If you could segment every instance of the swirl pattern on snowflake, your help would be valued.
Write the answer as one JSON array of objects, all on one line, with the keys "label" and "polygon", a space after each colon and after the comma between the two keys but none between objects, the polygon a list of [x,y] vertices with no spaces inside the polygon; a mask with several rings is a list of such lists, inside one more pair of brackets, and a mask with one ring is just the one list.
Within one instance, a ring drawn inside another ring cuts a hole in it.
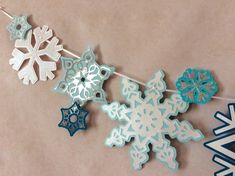
[{"label": "swirl pattern on snowflake", "polygon": [[141,93],[137,84],[125,79],[122,80],[122,94],[126,101],[130,106],[116,102],[102,106],[102,110],[107,113],[112,120],[117,120],[121,123],[118,128],[114,128],[105,143],[108,147],[116,146],[121,147],[125,145],[125,142],[130,142],[130,138],[134,138],[130,151],[130,155],[132,162],[132,167],[136,170],[141,169],[143,164],[148,161],[149,143],[153,146],[152,150],[156,153],[156,159],[163,163],[171,169],[176,171],[178,168],[178,163],[176,160],[176,152],[175,148],[170,146],[170,141],[164,136],[168,134],[171,138],[175,138],[181,142],[187,142],[190,140],[198,141],[204,138],[203,134],[199,130],[195,130],[188,121],[184,121],[180,122],[176,119],[172,120],[169,118],[172,116],[176,116],[179,112],[183,113],[187,111],[189,104],[183,101],[179,94],[174,94],[169,98],[165,99],[164,103],[160,103],[160,99],[164,96],[162,93],[166,90],[166,86],[163,80],[164,74],[162,71],[157,71],[154,76],[147,84],[147,88],[144,93],[146,98],[141,98]]},{"label": "swirl pattern on snowflake", "polygon": [[[41,81],[46,81],[48,77],[51,80],[56,76],[51,72],[56,70],[56,61],[58,61],[61,55],[59,52],[63,49],[62,45],[58,45],[59,40],[55,37],[53,37],[53,31],[46,26],[41,27],[43,28],[38,27],[33,30],[30,30],[27,34],[26,39],[17,39],[15,42],[15,48],[12,53],[13,57],[9,62],[13,69],[19,71],[18,74],[19,79],[23,79],[23,83],[27,85],[31,82],[33,84],[37,83],[38,77],[35,71],[34,66],[36,62],[39,68],[39,77]],[[50,57],[53,61],[47,61]],[[26,63],[27,59],[29,63]],[[25,62],[25,66],[23,66]],[[35,43],[34,41],[35,38]]]},{"label": "swirl pattern on snowflake", "polygon": [[101,103],[106,103],[106,96],[105,92],[102,87],[105,80],[107,80],[114,72],[115,68],[105,65],[100,65],[95,62],[96,57],[91,48],[88,48],[82,55],[80,59],[75,59],[71,58],[61,57],[62,65],[64,72],[64,77],[55,88],[56,91],[60,93],[65,93],[69,95],[72,103],[77,102],[82,106],[86,101],[91,100]]}]

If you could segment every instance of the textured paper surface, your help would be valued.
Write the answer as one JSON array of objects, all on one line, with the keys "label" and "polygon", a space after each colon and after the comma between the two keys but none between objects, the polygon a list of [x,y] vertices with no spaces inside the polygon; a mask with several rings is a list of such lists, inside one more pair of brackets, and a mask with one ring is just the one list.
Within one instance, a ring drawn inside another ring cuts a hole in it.
[{"label": "textured paper surface", "polygon": [[[193,67],[209,69],[215,74],[215,79],[218,83],[220,88],[218,95],[232,96],[235,89],[234,79],[235,53],[235,1],[227,0],[183,0],[179,1],[171,0],[139,1],[133,0],[111,1],[73,0],[69,1],[61,0],[2,0],[0,5],[7,6],[7,10],[19,14],[34,14],[30,18],[34,26],[47,25],[54,30],[57,37],[63,40],[63,44],[69,49],[79,54],[89,45],[95,48],[99,62],[116,66],[117,70],[144,81],[148,80],[153,73],[160,69],[165,70],[167,86],[175,89],[174,83],[187,67]],[[88,131],[78,133],[71,138],[66,130],[57,127],[61,117],[59,108],[68,106],[70,101],[67,97],[54,93],[52,89],[62,75],[61,69],[56,73],[57,77],[53,81],[39,82],[32,86],[26,86],[18,79],[17,74],[8,63],[14,47],[14,42],[10,41],[9,36],[5,28],[10,21],[6,16],[0,14],[0,32],[1,36],[0,43],[0,106],[1,110],[0,123],[0,176],[62,176],[66,175],[75,176],[102,176],[106,175],[121,176],[139,175],[146,176],[190,176],[199,175],[208,176],[213,174],[220,167],[211,161],[214,154],[203,146],[204,142],[214,138],[211,130],[221,123],[212,117],[217,110],[227,112],[227,102],[215,100],[206,105],[200,106],[193,105],[187,113],[179,116],[179,120],[186,119],[196,128],[201,130],[205,134],[206,139],[196,143],[192,142],[181,145],[178,141],[174,141],[172,145],[177,148],[177,159],[180,163],[181,168],[178,172],[174,173],[166,168],[160,163],[155,161],[154,154],[150,152],[150,160],[141,171],[135,172],[130,166],[128,155],[129,146],[110,149],[104,145],[105,138],[118,123],[108,119],[107,115],[103,113],[95,103],[90,104],[86,107],[91,113]],[[121,101],[120,86],[120,78],[114,76],[105,86],[110,100]]]}]

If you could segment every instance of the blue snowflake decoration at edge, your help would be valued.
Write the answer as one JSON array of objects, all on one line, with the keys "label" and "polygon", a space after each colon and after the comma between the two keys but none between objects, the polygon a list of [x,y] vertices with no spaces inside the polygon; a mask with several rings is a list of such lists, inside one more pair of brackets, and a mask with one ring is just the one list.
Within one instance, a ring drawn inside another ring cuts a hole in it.
[{"label": "blue snowflake decoration at edge", "polygon": [[183,74],[177,81],[176,83],[176,87],[185,102],[191,103],[202,104],[206,104],[210,101],[212,96],[218,91],[218,86],[214,80],[211,74],[208,70],[201,70],[188,68]]},{"label": "blue snowflake decoration at edge", "polygon": [[57,125],[60,127],[62,127],[68,130],[70,134],[70,136],[72,136],[79,130],[86,130],[87,128],[86,122],[86,118],[88,114],[88,112],[84,109],[76,102],[70,107],[68,108],[61,108],[62,118],[61,122]]},{"label": "blue snowflake decoration at edge", "polygon": [[219,175],[223,176],[227,176],[235,174],[235,150],[231,148],[234,147],[235,143],[235,103],[231,104],[228,104],[229,113],[230,114],[226,115],[220,112],[219,111],[215,113],[214,117],[224,123],[225,124],[213,130],[215,136],[219,136],[223,134],[225,134],[223,136],[204,143],[204,146],[221,155],[217,155],[217,154],[213,157],[213,161],[218,164],[224,167],[225,168],[221,170],[214,173],[215,176]]},{"label": "blue snowflake decoration at edge", "polygon": [[147,84],[147,88],[144,92],[145,98],[142,98],[142,92],[139,92],[139,85],[126,79],[122,79],[122,94],[128,105],[122,104],[118,102],[112,102],[111,104],[103,105],[102,110],[107,113],[111,120],[117,120],[120,122],[120,126],[112,130],[109,137],[106,139],[105,144],[110,147],[115,146],[122,147],[134,137],[129,153],[132,162],[130,163],[135,170],[141,169],[143,164],[147,162],[149,158],[148,153],[150,151],[149,144],[152,144],[152,149],[156,154],[156,159],[158,160],[174,171],[178,170],[178,163],[176,160],[176,149],[170,145],[170,141],[165,136],[167,135],[184,143],[191,140],[198,141],[204,138],[203,134],[199,130],[195,130],[189,122],[185,120],[180,122],[178,119],[171,120],[170,117],[175,116],[179,113],[183,113],[187,111],[189,104],[183,101],[179,94],[173,94],[170,98],[166,98],[163,103],[159,101],[163,98],[163,94],[166,90],[166,86],[163,80],[165,74],[159,70]]},{"label": "blue snowflake decoration at edge", "polygon": [[27,18],[29,17],[25,16],[14,16],[11,22],[7,27],[8,32],[9,30],[10,35],[10,39],[12,40],[21,39],[25,39],[27,32],[33,27],[28,23]]}]

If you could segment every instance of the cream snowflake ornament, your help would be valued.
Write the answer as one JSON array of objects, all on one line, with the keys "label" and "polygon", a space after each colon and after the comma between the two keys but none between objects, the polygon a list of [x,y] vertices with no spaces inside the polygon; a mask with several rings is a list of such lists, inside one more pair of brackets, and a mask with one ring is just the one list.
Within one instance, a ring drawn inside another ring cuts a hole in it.
[{"label": "cream snowflake ornament", "polygon": [[[51,29],[48,28],[48,26],[43,26],[42,28],[38,27],[33,30],[29,31],[25,39],[17,39],[15,42],[15,48],[12,53],[13,57],[9,62],[13,69],[19,71],[18,74],[19,79],[23,79],[23,83],[27,85],[31,82],[33,84],[37,83],[38,78],[33,65],[37,64],[39,68],[39,79],[42,81],[46,81],[48,77],[51,81],[55,76],[52,71],[56,71],[56,61],[58,61],[61,55],[59,52],[63,49],[62,45],[58,45],[59,40],[55,37],[53,37],[53,33]],[[48,61],[48,59],[52,59],[54,61]]]},{"label": "cream snowflake ornament", "polygon": [[176,119],[172,120],[169,118],[172,116],[176,116],[179,112],[183,113],[187,111],[189,104],[183,101],[179,94],[174,94],[169,98],[165,99],[164,103],[160,103],[160,100],[163,96],[163,92],[166,91],[166,86],[163,80],[164,74],[161,70],[154,75],[154,76],[147,84],[147,88],[144,93],[145,98],[141,98],[141,93],[137,84],[125,79],[122,80],[122,94],[129,106],[115,102],[102,106],[103,111],[107,113],[111,119],[120,121],[120,125],[118,128],[114,128],[105,143],[108,147],[116,146],[121,147],[125,145],[125,142],[130,142],[131,138],[134,138],[129,154],[132,161],[132,165],[135,170],[141,169],[143,164],[148,161],[149,144],[152,144],[152,149],[156,154],[156,159],[163,163],[172,170],[178,170],[178,163],[176,160],[176,152],[175,148],[170,146],[170,141],[164,136],[168,134],[171,138],[175,138],[181,142],[187,142],[190,140],[198,141],[204,138],[203,134],[199,130],[195,130],[188,121],[184,121],[180,122]]}]

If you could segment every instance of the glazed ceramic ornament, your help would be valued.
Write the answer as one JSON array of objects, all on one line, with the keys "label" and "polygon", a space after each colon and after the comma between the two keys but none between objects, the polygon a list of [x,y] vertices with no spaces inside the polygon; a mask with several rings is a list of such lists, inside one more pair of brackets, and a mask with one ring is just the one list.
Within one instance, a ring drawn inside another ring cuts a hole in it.
[{"label": "glazed ceramic ornament", "polygon": [[[51,29],[46,26],[40,27],[36,27],[35,29],[31,29],[31,25],[28,24],[27,20],[27,16],[14,16],[11,22],[7,27],[7,29],[10,33],[11,39],[14,40],[16,39],[15,44],[15,48],[12,53],[13,58],[11,58],[9,62],[14,70],[18,71],[18,77],[23,80],[23,84],[29,85],[29,83],[35,84],[39,78],[41,81],[45,81],[48,79],[52,80],[55,76],[53,72],[56,70],[56,63],[59,59],[61,55],[59,52],[63,50],[63,46],[58,44],[59,41],[58,38],[54,37]],[[36,73],[35,65],[38,65],[39,69],[38,73]]]},{"label": "glazed ceramic ornament", "polygon": [[152,144],[152,149],[156,154],[156,159],[172,170],[178,170],[178,163],[176,160],[176,149],[170,145],[170,141],[165,136],[167,135],[178,140],[183,143],[191,140],[198,141],[204,138],[203,134],[198,130],[193,129],[192,125],[187,121],[180,121],[176,119],[171,120],[170,117],[175,116],[179,113],[183,113],[187,111],[189,104],[183,101],[179,94],[173,94],[170,98],[166,98],[164,102],[159,102],[163,98],[163,94],[166,90],[166,86],[163,80],[165,74],[161,71],[158,71],[148,83],[144,95],[145,98],[142,98],[142,94],[139,90],[139,86],[137,84],[126,79],[123,79],[121,84],[123,96],[128,105],[122,104],[118,102],[114,102],[110,104],[102,106],[103,111],[107,113],[110,119],[120,121],[120,126],[113,129],[108,138],[106,139],[105,144],[110,147],[115,146],[122,147],[133,138],[134,139],[131,146],[129,154],[131,159],[132,167],[136,170],[141,169],[143,164],[147,162],[149,158],[148,154],[149,150],[149,144]]},{"label": "glazed ceramic ornament", "polygon": [[97,64],[95,56],[91,48],[88,48],[82,55],[80,59],[61,57],[62,66],[64,71],[64,76],[55,88],[56,91],[63,94],[67,94],[71,99],[71,103],[78,102],[82,107],[86,102],[90,100],[101,103],[106,103],[106,94],[103,89],[103,85],[104,81],[108,79],[112,75],[114,71],[114,67],[112,67],[105,65],[101,65]]}]

